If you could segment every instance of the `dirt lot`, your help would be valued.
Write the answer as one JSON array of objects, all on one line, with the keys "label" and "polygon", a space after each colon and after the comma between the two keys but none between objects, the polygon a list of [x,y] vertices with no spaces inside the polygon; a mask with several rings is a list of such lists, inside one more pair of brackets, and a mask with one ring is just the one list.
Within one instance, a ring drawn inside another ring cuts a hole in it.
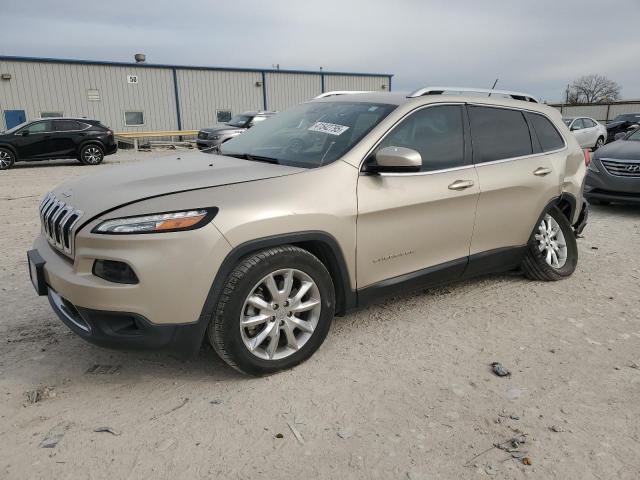
[{"label": "dirt lot", "polygon": [[[585,237],[579,240],[580,258],[577,271],[568,281],[535,284],[515,274],[488,277],[400,297],[336,320],[327,341],[310,361],[293,370],[260,380],[244,377],[225,366],[207,346],[194,361],[183,363],[158,353],[122,353],[96,348],[69,332],[53,314],[46,299],[35,295],[28,278],[25,254],[38,230],[36,207],[41,196],[61,181],[150,155],[117,154],[100,167],[84,167],[74,162],[23,164],[0,174],[0,241],[4,254],[0,264],[0,479],[45,478],[166,479],[187,478],[252,479],[310,478],[417,479],[451,478],[640,479],[640,208],[616,206],[594,208]],[[514,456],[528,456],[531,466],[492,446],[520,434],[527,434]],[[489,370],[492,361],[501,361],[513,374],[499,379]],[[37,403],[28,402],[25,394],[39,387],[51,387]],[[41,448],[42,439],[59,436],[55,448]],[[120,435],[93,430],[107,426]],[[117,367],[90,371],[95,364]]]}]

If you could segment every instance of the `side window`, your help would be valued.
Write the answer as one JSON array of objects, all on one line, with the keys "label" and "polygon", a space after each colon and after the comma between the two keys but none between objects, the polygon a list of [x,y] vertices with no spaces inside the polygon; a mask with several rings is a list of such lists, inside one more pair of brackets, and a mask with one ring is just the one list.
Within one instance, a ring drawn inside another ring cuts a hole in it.
[{"label": "side window", "polygon": [[553,151],[564,147],[564,140],[552,123],[543,115],[531,113],[527,112],[525,115],[531,124],[536,135],[540,143],[543,152]]},{"label": "side window", "polygon": [[571,126],[571,130],[580,130],[584,128],[584,126],[583,119],[576,119]]},{"label": "side window", "polygon": [[34,134],[47,132],[52,131],[51,126],[49,121],[43,121],[41,122],[36,122],[28,126],[25,130],[28,130],[30,134]]},{"label": "side window", "polygon": [[591,128],[596,126],[596,125],[591,119],[585,118],[584,117],[583,122],[586,128]]},{"label": "side window", "polygon": [[462,166],[465,162],[464,155],[464,139],[462,113],[462,107],[455,105],[427,107],[411,115],[394,128],[383,140],[378,147],[378,149],[390,146],[405,147],[418,151],[422,158],[422,171],[431,171]]},{"label": "side window", "polygon": [[54,127],[56,131],[75,131],[83,129],[83,128],[78,122],[70,120],[53,120]]},{"label": "side window", "polygon": [[471,127],[471,133],[474,159],[475,163],[487,162],[524,156],[532,154],[532,145],[528,126],[521,111],[500,108],[476,106],[471,106],[468,108]]}]

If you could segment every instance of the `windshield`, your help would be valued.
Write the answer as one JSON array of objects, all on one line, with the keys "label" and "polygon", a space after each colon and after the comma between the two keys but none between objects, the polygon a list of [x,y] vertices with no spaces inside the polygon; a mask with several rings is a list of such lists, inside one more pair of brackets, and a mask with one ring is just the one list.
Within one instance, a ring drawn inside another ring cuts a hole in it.
[{"label": "windshield", "polygon": [[221,154],[259,160],[268,160],[275,163],[306,168],[314,168],[331,163],[345,154],[397,106],[373,103],[335,101],[337,102],[319,102],[305,103],[271,117],[269,121],[261,123],[222,145]]},{"label": "windshield", "polygon": [[574,119],[572,118],[563,118],[563,122],[567,125],[565,126],[570,126],[570,125]]},{"label": "windshield", "polygon": [[251,120],[251,116],[241,115],[237,115],[227,122],[226,123],[227,125],[235,127],[245,127],[247,123]]},{"label": "windshield", "polygon": [[613,122],[626,121],[633,122],[637,123],[640,122],[640,114],[621,114],[623,115],[619,115],[614,118]]},{"label": "windshield", "polygon": [[20,124],[15,126],[12,128],[5,131],[4,133],[9,134],[15,133],[16,132],[20,129],[27,125],[30,122],[24,122]]},{"label": "windshield", "polygon": [[636,131],[629,135],[626,139],[627,140],[636,141],[640,141],[640,129],[637,129]]}]

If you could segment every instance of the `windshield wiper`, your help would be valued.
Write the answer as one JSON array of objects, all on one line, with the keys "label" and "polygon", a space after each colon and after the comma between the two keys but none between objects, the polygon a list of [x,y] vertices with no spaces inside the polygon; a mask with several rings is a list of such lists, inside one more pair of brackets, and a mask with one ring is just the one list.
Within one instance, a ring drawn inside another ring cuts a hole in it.
[{"label": "windshield wiper", "polygon": [[261,156],[253,155],[245,153],[241,154],[229,153],[227,154],[223,153],[223,155],[252,161],[262,162],[275,164],[279,164],[279,159],[265,156]]}]

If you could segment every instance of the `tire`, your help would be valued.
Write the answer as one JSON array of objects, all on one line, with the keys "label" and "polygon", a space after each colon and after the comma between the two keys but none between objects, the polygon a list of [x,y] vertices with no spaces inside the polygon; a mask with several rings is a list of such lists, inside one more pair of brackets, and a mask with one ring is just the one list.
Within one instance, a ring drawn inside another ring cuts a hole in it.
[{"label": "tire", "polygon": [[4,148],[0,148],[0,170],[6,170],[10,168],[14,165],[15,161],[15,156],[11,150]]},{"label": "tire", "polygon": [[100,145],[94,144],[88,144],[81,148],[79,156],[79,160],[82,164],[87,165],[97,165],[103,162],[104,156],[104,149]]},{"label": "tire", "polygon": [[[213,317],[207,331],[207,337],[216,352],[226,363],[245,374],[260,376],[291,368],[308,359],[321,345],[328,334],[335,310],[335,293],[331,276],[323,264],[313,254],[297,247],[286,245],[264,250],[246,257],[240,261],[227,279],[216,305]],[[269,289],[269,276],[275,280]],[[292,315],[289,310],[297,310]],[[275,288],[277,295],[272,294]]]},{"label": "tire", "polygon": [[[575,270],[578,259],[578,252],[576,238],[568,220],[555,206],[545,214],[535,228],[528,242],[527,252],[522,264],[522,268],[527,277],[533,280],[548,281],[556,281],[570,276]],[[549,253],[555,250],[555,263],[554,255]],[[548,235],[551,230],[554,234]],[[561,245],[565,245],[564,249]]]},{"label": "tire", "polygon": [[600,148],[605,144],[605,141],[603,137],[598,137],[598,138],[593,148],[593,151],[595,151]]}]

